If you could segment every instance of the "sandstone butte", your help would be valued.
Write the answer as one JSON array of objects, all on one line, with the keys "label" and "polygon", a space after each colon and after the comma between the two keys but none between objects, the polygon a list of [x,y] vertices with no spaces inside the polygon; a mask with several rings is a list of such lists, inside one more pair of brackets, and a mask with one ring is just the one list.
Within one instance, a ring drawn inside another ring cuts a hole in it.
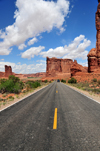
[{"label": "sandstone butte", "polygon": [[46,59],[47,64],[46,73],[46,77],[41,79],[43,80],[43,81],[47,79],[47,80],[62,79],[66,79],[72,77],[70,76],[75,76],[77,72],[86,73],[87,73],[88,69],[87,67],[83,67],[82,65],[78,64],[76,60],[72,61],[74,60],[68,59],[59,59],[54,57],[52,58],[47,57],[47,61]]}]

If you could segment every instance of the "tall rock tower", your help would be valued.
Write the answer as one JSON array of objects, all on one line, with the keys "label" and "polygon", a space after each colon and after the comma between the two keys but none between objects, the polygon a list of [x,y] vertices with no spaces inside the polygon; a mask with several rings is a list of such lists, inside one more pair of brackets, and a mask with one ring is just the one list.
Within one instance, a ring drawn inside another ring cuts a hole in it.
[{"label": "tall rock tower", "polygon": [[11,66],[9,66],[5,65],[5,77],[10,77],[8,76],[13,75]]},{"label": "tall rock tower", "polygon": [[95,20],[96,28],[97,32],[96,39],[97,39],[96,44],[96,48],[92,48],[87,56],[88,58],[88,72],[95,72],[99,71],[100,73],[100,0],[98,0],[98,4],[99,3],[97,7],[97,10]]},{"label": "tall rock tower", "polygon": [[98,0],[98,4],[99,3],[97,8],[96,17],[96,24],[97,36],[96,35],[97,40],[96,44],[97,54],[97,60],[99,68],[100,66],[100,0]]}]

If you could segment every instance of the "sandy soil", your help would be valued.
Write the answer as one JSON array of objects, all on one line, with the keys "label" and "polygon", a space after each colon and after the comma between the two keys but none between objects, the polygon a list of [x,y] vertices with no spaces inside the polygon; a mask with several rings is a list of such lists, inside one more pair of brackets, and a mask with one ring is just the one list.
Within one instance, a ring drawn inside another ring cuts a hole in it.
[{"label": "sandy soil", "polygon": [[[18,102],[27,97],[31,95],[32,94],[33,94],[39,90],[47,86],[48,84],[41,86],[37,88],[31,92],[27,92],[26,94],[21,93],[20,95],[14,95],[16,96],[12,95],[9,96],[15,96],[14,97],[14,100],[12,101],[6,101],[5,105],[1,104],[0,107],[0,111],[8,107],[9,106],[10,106],[16,103],[17,102]],[[16,97],[17,96],[19,97]]]},{"label": "sandy soil", "polygon": [[72,88],[73,88],[73,89],[78,91],[91,98],[97,101],[98,102],[100,102],[100,94],[97,94],[91,93],[87,91],[82,90],[68,84],[67,85]]}]

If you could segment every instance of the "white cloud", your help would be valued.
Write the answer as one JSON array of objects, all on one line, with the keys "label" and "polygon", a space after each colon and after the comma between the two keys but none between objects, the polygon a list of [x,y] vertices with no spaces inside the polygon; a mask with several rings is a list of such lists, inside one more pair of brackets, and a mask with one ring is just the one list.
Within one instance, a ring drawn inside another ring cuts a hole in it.
[{"label": "white cloud", "polygon": [[0,59],[0,61],[4,61],[4,59]]},{"label": "white cloud", "polygon": [[85,62],[79,62],[79,65],[80,63],[83,67],[84,66],[88,67],[88,62],[87,61]]},{"label": "white cloud", "polygon": [[24,44],[22,44],[18,46],[18,49],[22,50],[26,47],[28,47]]},{"label": "white cloud", "polygon": [[58,0],[57,2],[41,0],[17,0],[16,2],[16,6],[17,8],[14,14],[15,21],[14,24],[10,25],[9,26],[5,28],[5,32],[4,33],[1,29],[0,32],[0,38],[4,40],[1,42],[0,43],[0,55],[8,55],[11,51],[11,49],[10,48],[15,45],[22,49],[22,48],[20,45],[24,43],[28,38],[31,38],[37,36],[43,32],[50,32],[54,27],[59,29],[62,33],[64,30],[64,28],[62,27],[65,20],[64,18],[68,15],[69,11],[69,6],[70,4],[68,0]]},{"label": "white cloud", "polygon": [[22,63],[20,62],[16,63],[20,65]]},{"label": "white cloud", "polygon": [[52,48],[47,51],[41,52],[40,54],[44,57],[48,57],[46,56],[50,57],[53,57],[66,58],[74,59],[81,58],[84,60],[87,58],[88,51],[86,50],[85,50],[91,43],[91,41],[84,38],[86,37],[84,35],[80,35],[80,36],[75,38],[73,42],[67,46],[66,44],[64,47],[58,47],[54,49],[52,49]]},{"label": "white cloud", "polygon": [[0,62],[0,71],[3,71],[3,73],[5,69],[4,68],[5,65],[11,66],[12,68],[12,72],[17,73],[26,74],[30,73],[45,72],[46,70],[46,63],[44,62],[45,63],[41,62],[43,63],[33,64],[28,65],[26,64],[17,64],[9,62]]},{"label": "white cloud", "polygon": [[29,45],[31,45],[38,41],[39,40],[35,37],[29,41],[28,44]]},{"label": "white cloud", "polygon": [[34,58],[34,55],[39,55],[39,54],[41,51],[42,50],[46,48],[44,46],[40,46],[38,47],[32,47],[21,54],[22,59],[23,58],[25,58],[29,59]]}]

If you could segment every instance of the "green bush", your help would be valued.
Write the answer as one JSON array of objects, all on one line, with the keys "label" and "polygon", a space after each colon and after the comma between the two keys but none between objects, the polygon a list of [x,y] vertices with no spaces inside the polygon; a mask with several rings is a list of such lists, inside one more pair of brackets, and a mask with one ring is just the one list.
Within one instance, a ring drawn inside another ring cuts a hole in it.
[{"label": "green bush", "polygon": [[66,80],[63,80],[62,78],[61,82],[66,83]]},{"label": "green bush", "polygon": [[91,80],[94,82],[97,82],[97,79],[95,78]]},{"label": "green bush", "polygon": [[21,88],[22,90],[24,86],[24,83],[22,81],[21,82],[19,78],[14,76],[15,75],[10,75],[8,80],[2,79],[1,81],[0,88],[0,92],[3,93],[7,92],[12,93],[17,93],[21,92]]},{"label": "green bush", "polygon": [[15,83],[14,87],[13,88],[13,92],[17,94],[21,92],[20,85],[19,83]]},{"label": "green bush", "polygon": [[77,80],[76,79],[72,77],[69,81],[68,79],[68,83],[77,83]]},{"label": "green bush", "polygon": [[43,81],[46,83],[49,81],[47,80]]},{"label": "green bush", "polygon": [[19,83],[20,87],[20,89],[23,89],[24,88],[24,84],[21,80]]},{"label": "green bush", "polygon": [[2,93],[9,92],[13,92],[13,90],[14,84],[12,80],[7,80],[7,81],[1,84],[0,86],[0,90]]},{"label": "green bush", "polygon": [[9,78],[9,80],[11,80],[15,83],[20,81],[20,79],[19,78],[14,76],[15,75],[10,75]]},{"label": "green bush", "polygon": [[14,99],[14,97],[13,96],[9,96],[9,99]]},{"label": "green bush", "polygon": [[100,80],[98,80],[98,84],[100,85]]},{"label": "green bush", "polygon": [[4,79],[0,79],[0,83],[2,84],[6,82],[8,80],[6,79],[2,78]]},{"label": "green bush", "polygon": [[32,81],[28,81],[27,84],[28,87],[31,88],[38,88],[36,87],[41,86],[39,82],[37,80],[36,82]]}]

